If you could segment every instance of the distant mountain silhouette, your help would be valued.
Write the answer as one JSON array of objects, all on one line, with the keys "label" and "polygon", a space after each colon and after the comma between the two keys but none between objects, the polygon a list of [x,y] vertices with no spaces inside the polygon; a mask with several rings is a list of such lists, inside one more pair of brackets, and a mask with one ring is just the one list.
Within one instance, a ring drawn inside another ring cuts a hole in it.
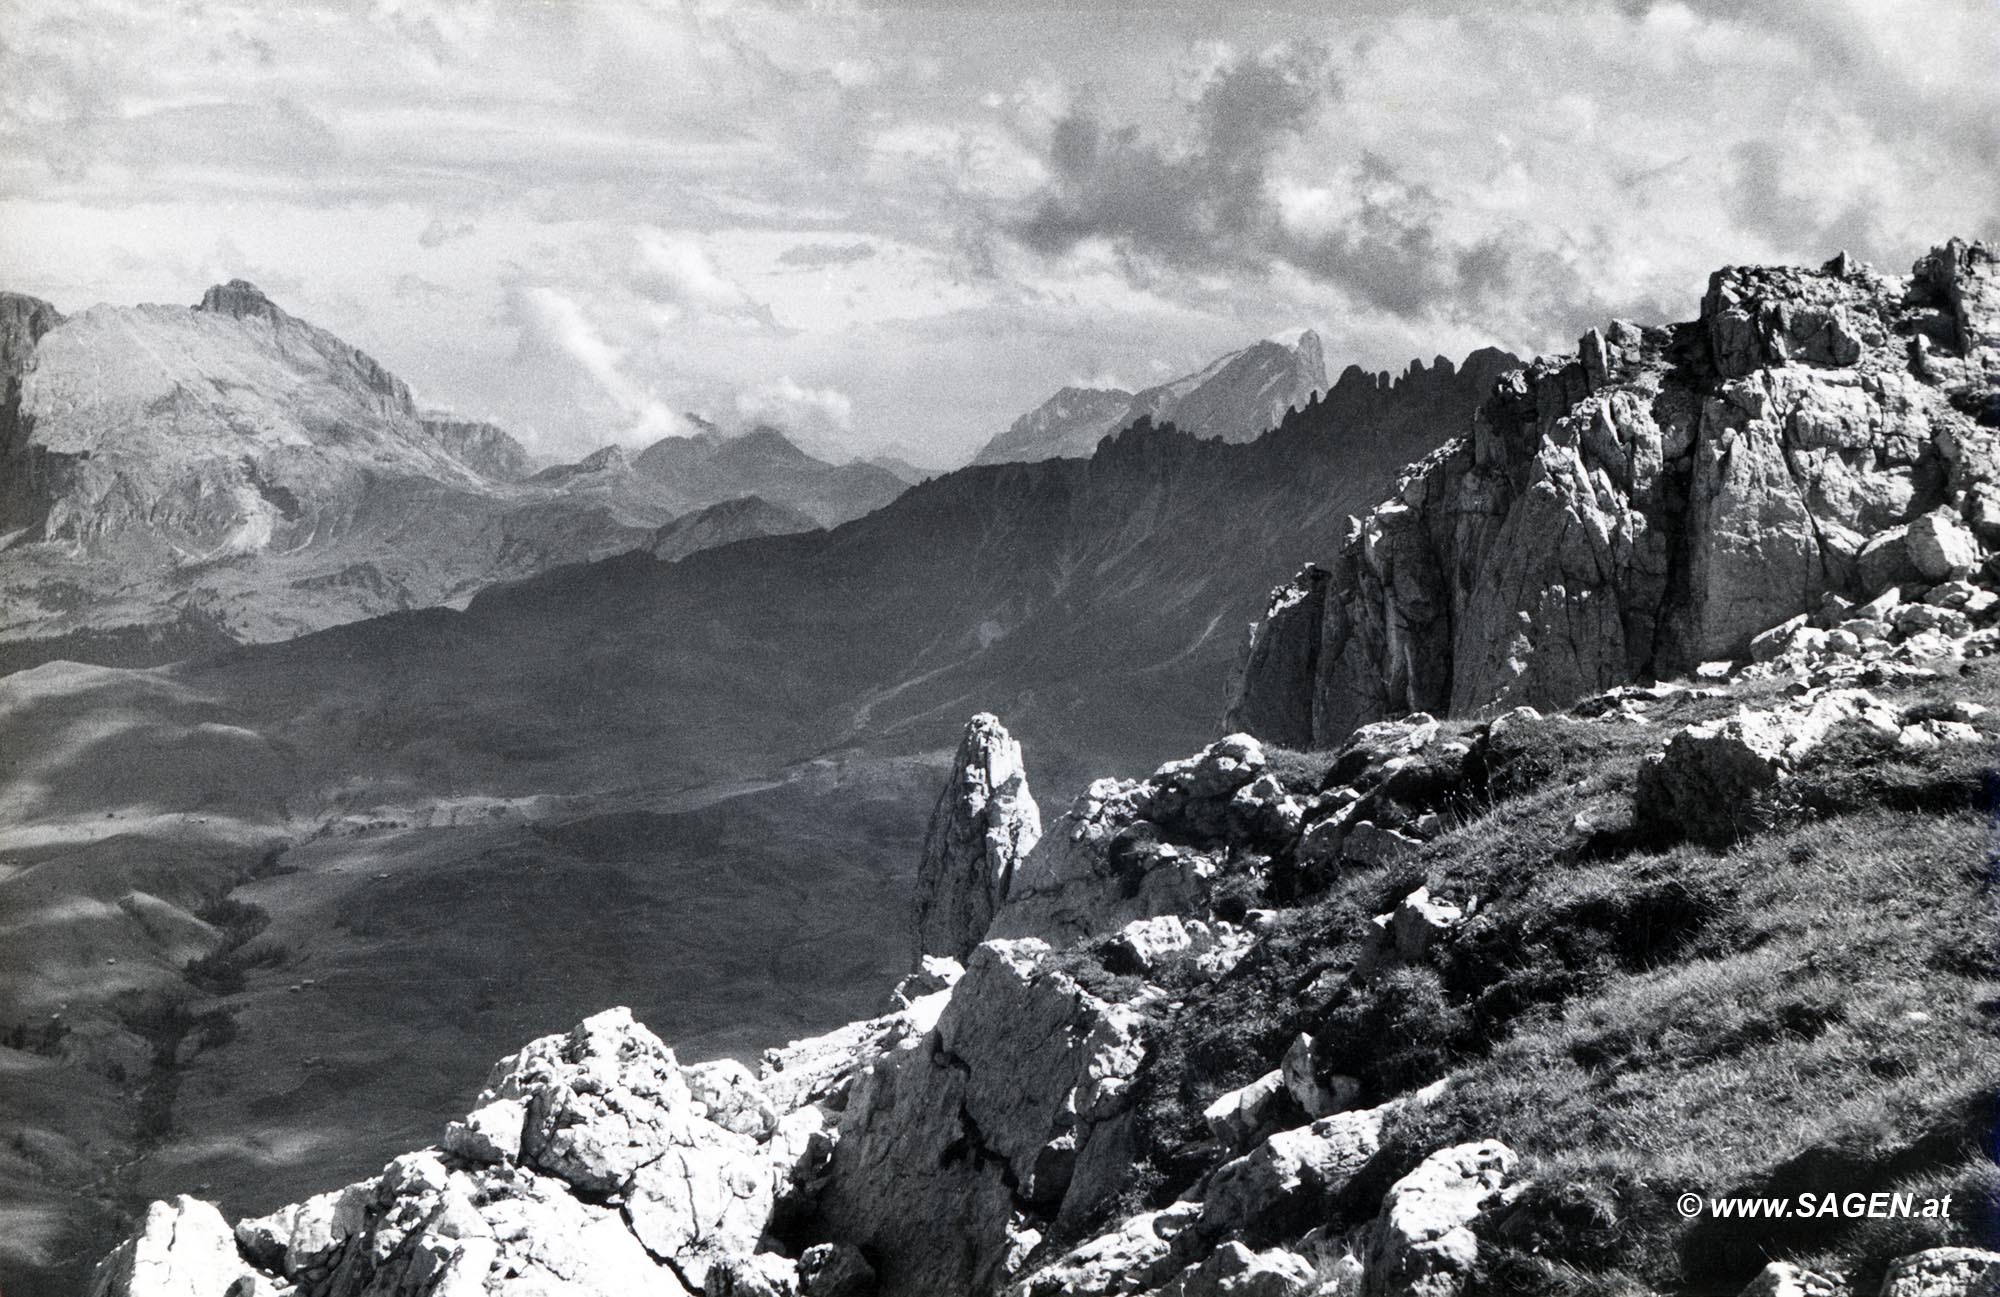
[{"label": "distant mountain silhouette", "polygon": [[1250,441],[1280,424],[1288,410],[1308,404],[1327,384],[1321,339],[1308,329],[1289,339],[1264,339],[1249,347],[1223,355],[1196,372],[1134,394],[1117,389],[1065,387],[982,448],[974,458],[975,464],[1089,456],[1102,436],[1144,418],[1156,423],[1170,422],[1195,433],[1234,442]]}]

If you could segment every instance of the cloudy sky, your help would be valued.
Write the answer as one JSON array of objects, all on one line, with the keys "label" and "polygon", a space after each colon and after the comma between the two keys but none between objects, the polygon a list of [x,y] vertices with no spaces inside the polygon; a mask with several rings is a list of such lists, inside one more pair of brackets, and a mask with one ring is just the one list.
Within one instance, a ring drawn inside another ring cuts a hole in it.
[{"label": "cloudy sky", "polygon": [[1145,386],[1288,326],[1316,325],[1333,363],[1383,367],[1494,342],[1522,351],[1559,348],[1605,317],[1685,318],[1709,269],[1733,260],[1819,260],[1841,248],[1896,270],[1947,234],[2000,235],[2000,4],[1993,0],[1768,0],[1764,3],[1291,4],[825,3],[775,6],[689,0],[0,0],[0,283],[78,310],[95,302],[194,301],[207,284],[238,275],[378,356],[432,404],[501,421],[549,456],[674,432],[688,409],[729,421],[774,420],[822,443],[952,463],[1065,382]]}]

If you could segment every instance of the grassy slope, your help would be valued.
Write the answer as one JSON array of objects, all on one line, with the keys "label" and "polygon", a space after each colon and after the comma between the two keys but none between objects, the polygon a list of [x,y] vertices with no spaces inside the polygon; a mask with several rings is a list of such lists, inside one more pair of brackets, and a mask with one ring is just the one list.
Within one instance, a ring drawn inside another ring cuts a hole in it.
[{"label": "grassy slope", "polygon": [[[1299,1029],[1332,1044],[1374,1102],[1442,1076],[1451,1082],[1442,1101],[1396,1119],[1384,1152],[1350,1192],[1339,1228],[1368,1220],[1384,1186],[1437,1147],[1493,1136],[1521,1151],[1535,1187],[1481,1226],[1481,1291],[1611,1293],[1645,1290],[1733,1294],[1772,1256],[1844,1268],[1870,1292],[1886,1259],[1928,1245],[1994,1240],[2000,1178],[1987,1151],[2000,1049],[1992,1028],[2000,991],[1990,892],[1992,743],[1886,756],[1837,739],[1797,780],[1804,809],[1726,850],[1642,839],[1631,823],[1636,766],[1681,724],[1734,710],[1744,694],[1655,704],[1652,724],[1553,717],[1534,725],[1530,748],[1456,801],[1457,825],[1403,864],[1347,874],[1285,915],[1279,932],[1215,989],[1184,988],[1186,1001],[1141,1083],[1145,1157],[1128,1208],[1172,1198],[1212,1163],[1199,1113],[1213,1097],[1270,1069]],[[1958,1193],[1949,1222],[1685,1222],[1673,1206],[1678,1193],[1778,1195],[1891,1188]],[[1365,923],[1418,885],[1476,910],[1423,964],[1349,984]],[[1905,705],[1923,696],[2000,702],[2000,666],[1978,663],[1948,677],[1876,693]],[[1313,785],[1329,754],[1284,754],[1277,763],[1290,783]]]}]

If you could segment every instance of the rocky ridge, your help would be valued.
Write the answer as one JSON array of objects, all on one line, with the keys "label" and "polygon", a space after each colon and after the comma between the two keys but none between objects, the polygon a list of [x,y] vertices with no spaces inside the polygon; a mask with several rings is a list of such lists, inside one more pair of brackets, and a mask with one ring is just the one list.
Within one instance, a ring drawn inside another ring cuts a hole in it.
[{"label": "rocky ridge", "polygon": [[1465,436],[1409,469],[1391,500],[1351,523],[1340,551],[1277,593],[1247,644],[1232,712],[1236,723],[1294,744],[1333,742],[1361,722],[1413,710],[1457,713],[1516,704],[1557,705],[1626,681],[1685,674],[1704,661],[1748,651],[1750,638],[1795,615],[1816,613],[1828,595],[1861,604],[1902,583],[1940,581],[1978,567],[2000,537],[2000,479],[1993,384],[2000,365],[1994,252],[1955,240],[1920,259],[1909,278],[1888,277],[1839,256],[1817,270],[1730,267],[1714,274],[1695,322],[1646,330],[1621,322],[1585,334],[1575,355],[1543,359],[1502,379]]},{"label": "rocky ridge", "polygon": [[1306,406],[1327,388],[1323,347],[1316,333],[1304,329],[1294,340],[1266,339],[1220,357],[1198,371],[1136,393],[1110,388],[1065,387],[986,444],[973,458],[975,465],[1089,456],[1102,438],[1143,418],[1157,424],[1169,422],[1194,433],[1235,443],[1251,441],[1282,422],[1289,410]]}]

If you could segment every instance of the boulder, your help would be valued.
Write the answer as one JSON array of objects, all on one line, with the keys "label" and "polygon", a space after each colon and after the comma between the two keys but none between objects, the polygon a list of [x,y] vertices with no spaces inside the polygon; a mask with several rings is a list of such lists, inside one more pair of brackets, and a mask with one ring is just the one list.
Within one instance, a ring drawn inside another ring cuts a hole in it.
[{"label": "boulder", "polygon": [[1256,1253],[1239,1242],[1222,1243],[1206,1260],[1177,1276],[1159,1290],[1159,1297],[1305,1297],[1317,1287],[1317,1274],[1313,1265],[1297,1254],[1279,1247]]},{"label": "boulder", "polygon": [[1239,1088],[1221,1095],[1204,1110],[1204,1118],[1213,1137],[1226,1151],[1240,1150],[1271,1126],[1282,1109],[1287,1090],[1282,1070],[1274,1070]]},{"label": "boulder", "polygon": [[1232,829],[1246,839],[1270,841],[1288,841],[1298,836],[1304,813],[1302,802],[1287,793],[1275,777],[1266,772],[1236,790],[1231,799],[1229,809]]},{"label": "boulder", "polygon": [[1176,915],[1162,915],[1127,923],[1110,943],[1109,966],[1143,975],[1151,975],[1177,962],[1194,950],[1195,940],[1188,924]]},{"label": "boulder", "polygon": [[1439,939],[1464,918],[1462,908],[1432,898],[1427,887],[1420,887],[1403,899],[1391,913],[1388,929],[1397,957],[1405,962],[1415,962],[1424,958]]},{"label": "boulder", "polygon": [[1354,1077],[1336,1073],[1323,1066],[1318,1045],[1313,1036],[1300,1032],[1283,1056],[1280,1069],[1286,1090],[1296,1105],[1311,1119],[1319,1119],[1350,1107],[1360,1090],[1360,1082]]},{"label": "boulder", "polygon": [[686,1067],[682,1072],[698,1114],[728,1131],[760,1140],[768,1138],[776,1128],[779,1114],[760,1086],[754,1074],[739,1061],[725,1058]]},{"label": "boulder", "polygon": [[1809,618],[1807,614],[1801,613],[1773,627],[1752,637],[1749,647],[1752,660],[1758,662],[1770,661],[1784,654],[1792,645],[1794,639],[1800,632],[1809,628]]},{"label": "boulder", "polygon": [[1179,1268],[1174,1241],[1193,1225],[1201,1210],[1200,1203],[1184,1202],[1127,1218],[1116,1230],[1087,1241],[1009,1289],[1010,1297],[1106,1297],[1151,1291]]},{"label": "boulder", "polygon": [[1231,795],[1239,788],[1255,779],[1264,770],[1266,758],[1261,744],[1254,736],[1240,732],[1230,734],[1210,745],[1194,757],[1167,763],[1155,771],[1152,782],[1177,785],[1189,798],[1210,799]]},{"label": "boulder", "polygon": [[1392,828],[1384,828],[1371,821],[1363,820],[1353,824],[1348,830],[1341,844],[1341,857],[1364,867],[1382,866],[1406,858],[1422,845],[1419,840]]},{"label": "boulder", "polygon": [[958,960],[937,956],[922,956],[916,969],[899,980],[891,995],[891,1012],[907,1009],[918,1000],[941,991],[949,990],[963,976],[963,966]]},{"label": "boulder", "polygon": [[364,1182],[315,1196],[262,1217],[246,1219],[236,1225],[234,1235],[242,1253],[261,1266],[295,1280],[328,1258],[352,1236],[363,1232],[376,1204],[376,1184]]},{"label": "boulder", "polygon": [[1910,637],[1934,629],[1946,638],[1958,639],[1970,634],[1971,624],[1966,613],[1950,607],[1936,606],[1925,603],[1913,603],[1899,606],[1892,615],[1892,625],[1898,637]]},{"label": "boulder", "polygon": [[1500,1142],[1488,1140],[1441,1149],[1389,1188],[1376,1221],[1363,1286],[1364,1297],[1453,1297],[1462,1292],[1476,1262],[1479,1244],[1469,1225],[1498,1201],[1511,1183],[1519,1158]]},{"label": "boulder", "polygon": [[1988,544],[2000,544],[2000,485],[1992,482],[1980,482],[1972,486],[1968,492],[1966,520],[1977,536]]},{"label": "boulder", "polygon": [[1973,1293],[1991,1291],[1991,1285],[1979,1282],[1990,1271],[2000,1273],[2000,1253],[1967,1247],[1939,1247],[1904,1256],[1891,1262],[1884,1275],[1880,1297],[1972,1297]]},{"label": "boulder", "polygon": [[525,1104],[517,1100],[495,1100],[448,1124],[441,1145],[449,1152],[469,1162],[491,1164],[511,1163],[519,1159],[527,1108]]},{"label": "boulder", "polygon": [[1910,521],[1905,532],[1905,542],[1911,562],[1926,581],[1936,582],[1959,577],[1978,568],[1985,558],[1980,544],[1970,529],[1965,526],[1954,510],[1941,506]]},{"label": "boulder", "polygon": [[1757,826],[1794,764],[1837,728],[1852,723],[1885,742],[1895,742],[1902,728],[1896,715],[1863,689],[1825,691],[1780,711],[1741,711],[1734,717],[1687,726],[1640,767],[1634,808],[1640,821],[1680,836],[1711,843],[1726,842]]},{"label": "boulder", "polygon": [[1031,852],[1043,833],[1039,810],[1029,790],[1020,746],[993,715],[981,712],[967,724],[954,762],[952,778],[939,796],[928,827],[916,885],[916,965],[928,954],[962,961],[985,936],[993,918],[1006,899],[1020,862]]},{"label": "boulder", "polygon": [[1878,534],[1863,545],[1857,556],[1856,570],[1859,583],[1865,593],[1878,594],[1890,589],[1922,581],[1923,575],[1914,560],[1907,542],[1906,529],[1899,527]]},{"label": "boulder", "polygon": [[1242,1155],[1215,1169],[1203,1195],[1199,1229],[1205,1237],[1222,1238],[1263,1231],[1323,1214],[1332,1197],[1346,1186],[1380,1148],[1387,1107],[1337,1113],[1301,1128],[1274,1133]]},{"label": "boulder", "polygon": [[136,1233],[99,1263],[91,1280],[90,1297],[256,1297],[277,1292],[274,1284],[243,1261],[230,1228],[214,1205],[183,1195],[171,1201],[151,1202]]}]

